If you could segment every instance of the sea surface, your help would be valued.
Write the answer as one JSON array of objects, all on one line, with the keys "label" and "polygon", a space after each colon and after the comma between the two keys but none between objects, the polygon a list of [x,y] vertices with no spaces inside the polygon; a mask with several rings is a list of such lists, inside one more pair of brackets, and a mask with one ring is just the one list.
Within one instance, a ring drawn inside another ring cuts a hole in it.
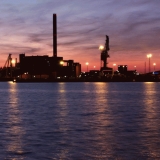
[{"label": "sea surface", "polygon": [[0,82],[0,160],[160,160],[160,83],[134,82],[113,82],[109,83],[99,82],[96,83],[88,82],[48,83],[22,83]]}]

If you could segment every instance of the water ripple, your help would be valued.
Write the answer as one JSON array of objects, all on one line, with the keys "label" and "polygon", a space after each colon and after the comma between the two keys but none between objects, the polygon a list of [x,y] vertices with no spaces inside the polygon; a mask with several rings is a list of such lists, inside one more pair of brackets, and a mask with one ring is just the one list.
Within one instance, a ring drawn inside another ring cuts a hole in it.
[{"label": "water ripple", "polygon": [[101,160],[105,159],[114,160],[133,160],[160,159],[160,118],[160,106],[159,108],[160,99],[158,95],[160,95],[160,87],[159,83],[41,83],[16,83],[12,84],[8,83],[0,83],[0,95],[1,93],[0,106],[1,111],[0,114],[0,159],[5,159],[10,160],[16,159],[20,160],[33,159],[63,159],[68,160],[72,159]]}]

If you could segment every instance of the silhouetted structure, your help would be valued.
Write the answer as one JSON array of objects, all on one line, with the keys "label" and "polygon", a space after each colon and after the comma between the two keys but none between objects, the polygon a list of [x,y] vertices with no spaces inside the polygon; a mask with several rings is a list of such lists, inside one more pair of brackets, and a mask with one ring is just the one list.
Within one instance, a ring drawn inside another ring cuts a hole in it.
[{"label": "silhouetted structure", "polygon": [[12,61],[12,58],[10,53],[5,64],[3,68],[0,68],[0,81],[10,81],[10,80],[22,82],[31,82],[46,81],[44,82],[51,81],[57,81],[59,82],[64,81],[79,82],[77,81],[84,82],[82,81],[97,82],[99,81],[104,82],[127,82],[127,81],[131,82],[135,81],[139,82],[148,81],[153,81],[160,82],[160,71],[151,72],[147,74],[143,74],[139,75],[136,70],[132,70],[128,71],[127,65],[118,65],[118,71],[114,71],[113,68],[109,68],[107,65],[107,60],[110,56],[109,57],[108,51],[110,50],[109,45],[109,38],[106,34],[106,40],[104,49],[102,48],[100,60],[101,60],[101,66],[100,70],[92,70],[85,72],[81,73],[81,65],[73,60],[64,60],[63,57],[58,57],[57,54],[57,19],[56,14],[53,14],[53,56],[49,57],[48,55],[40,56],[25,56],[25,54],[19,54],[19,62],[15,61],[15,65]]},{"label": "silhouetted structure", "polygon": [[56,57],[57,57],[57,19],[56,14],[53,14],[53,56]]},{"label": "silhouetted structure", "polygon": [[105,46],[101,53],[101,63],[102,67],[101,65],[101,70],[107,70],[108,69],[107,66],[108,62],[107,64],[107,58],[109,58],[109,53],[108,55],[109,47],[109,38],[106,34],[106,41]]},{"label": "silhouetted structure", "polygon": [[[25,54],[20,54],[19,57],[19,63],[17,63],[17,65],[19,68],[20,69],[16,71],[14,75],[18,78],[30,79],[35,78],[48,79],[56,79],[57,77],[62,78],[69,78],[73,77],[76,78],[80,75],[81,71],[81,65],[78,63],[74,63],[74,61],[72,60],[63,60],[63,57],[50,57],[46,55],[42,56],[25,56]],[[65,62],[67,64],[64,66]]]},{"label": "silhouetted structure", "polygon": [[118,70],[120,74],[126,74],[127,72],[127,67],[129,66],[125,65],[118,65]]},{"label": "silhouetted structure", "polygon": [[10,53],[4,67],[1,70],[0,76],[6,78],[26,79],[46,79],[53,80],[58,79],[56,78],[63,79],[78,78],[81,73],[81,65],[78,63],[74,63],[74,61],[72,60],[63,60],[63,57],[57,57],[57,21],[56,14],[53,14],[53,56],[51,57],[47,56],[49,55],[39,56],[25,56],[25,54],[20,54],[19,56],[19,60],[18,64],[17,61],[13,70],[11,60],[12,60],[11,55]]},{"label": "silhouetted structure", "polygon": [[113,69],[108,67],[107,68],[108,61],[107,63],[107,58],[109,58],[110,57],[108,53],[109,49],[110,51],[109,44],[109,36],[106,35],[106,40],[104,49],[102,49],[101,54],[101,66],[100,70],[103,74],[105,76],[108,74],[112,74],[113,73]]}]

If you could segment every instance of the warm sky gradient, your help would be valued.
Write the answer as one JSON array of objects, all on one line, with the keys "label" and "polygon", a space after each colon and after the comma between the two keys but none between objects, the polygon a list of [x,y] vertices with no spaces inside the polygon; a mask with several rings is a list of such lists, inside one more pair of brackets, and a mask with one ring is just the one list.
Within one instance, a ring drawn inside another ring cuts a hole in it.
[{"label": "warm sky gradient", "polygon": [[160,0],[80,0],[0,0],[0,7],[0,66],[3,66],[9,53],[11,53],[13,58],[18,58],[19,53],[24,53],[27,55],[47,55],[52,56],[52,17],[53,13],[57,14],[58,46],[58,56],[62,56],[66,60],[72,59],[76,62],[82,63],[82,70],[86,70],[85,62],[89,61],[89,69],[93,69],[94,64],[98,70],[99,69],[100,63],[100,52],[98,49],[99,45],[105,43],[105,35],[108,35],[110,39],[110,52],[109,50],[110,57],[108,66],[112,67],[113,63],[120,64],[127,64],[130,70],[134,69],[134,66],[137,66],[137,70],[144,73],[144,65],[146,60],[147,68],[148,71],[148,60],[145,55],[152,52],[153,56],[151,59],[151,69],[153,69],[153,61],[157,64],[155,69],[160,69]]}]

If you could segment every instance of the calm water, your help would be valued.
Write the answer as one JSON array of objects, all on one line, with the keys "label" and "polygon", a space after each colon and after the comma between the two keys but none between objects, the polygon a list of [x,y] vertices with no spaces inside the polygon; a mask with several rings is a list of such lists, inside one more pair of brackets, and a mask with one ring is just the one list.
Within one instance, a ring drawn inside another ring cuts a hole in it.
[{"label": "calm water", "polygon": [[141,160],[160,159],[160,83],[79,83],[14,83],[0,82],[0,159],[13,160],[30,160],[34,159],[43,160],[55,159],[70,160],[101,160],[105,159],[130,160]]}]

